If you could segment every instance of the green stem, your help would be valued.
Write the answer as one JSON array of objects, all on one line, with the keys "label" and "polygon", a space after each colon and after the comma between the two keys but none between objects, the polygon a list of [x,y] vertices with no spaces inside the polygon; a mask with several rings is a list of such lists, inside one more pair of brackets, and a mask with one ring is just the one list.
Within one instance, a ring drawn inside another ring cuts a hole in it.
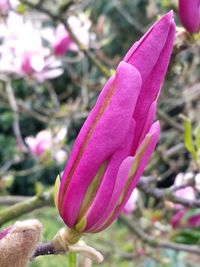
[{"label": "green stem", "polygon": [[44,206],[51,205],[53,204],[53,192],[43,192],[42,194],[35,196],[29,199],[16,204],[9,207],[0,212],[0,226],[9,221],[34,210],[40,208]]},{"label": "green stem", "polygon": [[76,254],[74,252],[70,252],[68,256],[69,262],[69,267],[76,267]]}]

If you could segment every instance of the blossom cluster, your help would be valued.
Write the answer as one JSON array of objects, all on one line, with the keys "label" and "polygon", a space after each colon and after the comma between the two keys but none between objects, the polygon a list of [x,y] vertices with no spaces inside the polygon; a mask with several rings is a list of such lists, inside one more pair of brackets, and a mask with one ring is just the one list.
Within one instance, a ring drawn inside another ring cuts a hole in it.
[{"label": "blossom cluster", "polygon": [[[177,187],[184,187],[175,191],[174,194],[176,197],[185,199],[189,201],[194,201],[197,197],[198,194],[200,190],[200,173],[199,173],[195,175],[193,173],[189,172],[185,174],[184,173],[180,173],[176,176],[174,184]],[[187,215],[188,209],[183,206],[184,205],[176,204],[172,204],[173,208],[176,212],[175,213],[172,217],[171,220],[171,224],[173,227],[177,227],[181,226],[184,222],[185,226],[195,227],[200,226],[200,210],[198,209],[195,210],[194,214]],[[189,184],[192,179],[193,180],[194,186],[190,185],[190,184],[187,185],[188,182]]]},{"label": "blossom cluster", "polygon": [[[55,27],[45,27],[43,21],[37,20],[37,22],[27,14],[20,14],[15,11],[11,10],[11,3],[5,0],[0,2],[0,13],[7,12],[4,20],[0,21],[0,72],[9,75],[14,74],[23,77],[30,77],[40,82],[41,82],[47,79],[53,79],[63,74],[64,68],[62,58],[68,51],[72,50],[76,52],[80,51],[71,38],[64,26],[65,25],[59,24]],[[84,13],[77,16],[72,16],[68,18],[68,22],[73,31],[76,36],[81,36],[81,41],[85,46],[89,45],[90,39],[90,32],[91,23]]]},{"label": "blossom cluster", "polygon": [[25,141],[28,146],[30,151],[32,155],[39,159],[43,160],[48,159],[54,160],[59,163],[61,163],[67,159],[67,151],[62,148],[64,143],[66,139],[67,131],[67,127],[63,127],[60,129],[54,134],[48,129],[38,132],[36,136],[29,136],[25,138]]}]

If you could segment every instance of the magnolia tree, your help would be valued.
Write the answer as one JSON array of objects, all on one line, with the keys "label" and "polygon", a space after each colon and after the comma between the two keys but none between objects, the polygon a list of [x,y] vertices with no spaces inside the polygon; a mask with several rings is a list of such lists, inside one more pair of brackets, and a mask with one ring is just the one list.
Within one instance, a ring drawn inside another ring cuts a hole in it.
[{"label": "magnolia tree", "polygon": [[[106,267],[111,260],[113,266],[115,260],[110,258],[114,251],[118,266],[124,266],[126,260],[144,266],[163,266],[176,257],[184,265],[187,258],[195,264],[196,259],[193,255],[200,255],[199,243],[200,211],[199,191],[200,187],[200,127],[198,114],[200,94],[199,78],[200,0],[192,0],[167,1],[158,5],[153,1],[128,1],[124,4],[114,0],[109,2],[81,1],[13,1],[5,0],[0,2],[0,108],[1,112],[0,141],[1,146],[0,187],[0,223],[2,227],[0,234],[0,267],[49,266],[90,266],[104,261]],[[55,254],[67,254],[69,263],[58,263],[61,258]],[[45,219],[49,211],[54,216],[50,226]],[[111,241],[111,249],[101,245]],[[47,263],[38,261],[38,257],[47,259]],[[48,259],[49,254],[53,255],[51,264]],[[124,244],[129,243],[128,251]],[[48,238],[42,238],[48,232]]]}]

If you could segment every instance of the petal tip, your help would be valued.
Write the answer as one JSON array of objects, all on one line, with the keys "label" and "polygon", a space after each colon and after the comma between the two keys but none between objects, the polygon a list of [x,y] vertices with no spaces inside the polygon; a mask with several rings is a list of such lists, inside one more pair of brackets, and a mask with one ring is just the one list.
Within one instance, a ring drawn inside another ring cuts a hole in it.
[{"label": "petal tip", "polygon": [[142,78],[139,70],[131,64],[127,62],[123,61],[121,61],[118,66],[117,69],[116,73],[123,74],[121,75],[127,76],[127,74],[132,75],[132,77],[138,78],[137,82],[140,87],[141,87],[142,83]]}]

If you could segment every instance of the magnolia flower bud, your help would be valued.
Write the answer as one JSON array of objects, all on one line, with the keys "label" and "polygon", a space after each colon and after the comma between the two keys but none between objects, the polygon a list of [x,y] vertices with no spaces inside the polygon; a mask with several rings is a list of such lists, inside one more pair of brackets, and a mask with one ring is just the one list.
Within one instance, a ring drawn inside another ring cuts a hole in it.
[{"label": "magnolia flower bud", "polygon": [[8,228],[3,230],[0,234],[0,267],[26,267],[28,263],[30,258],[32,255],[36,245],[40,238],[42,227],[39,221],[35,220],[18,221],[13,225]]},{"label": "magnolia flower bud", "polygon": [[182,24],[188,32],[195,33],[199,31],[200,29],[200,0],[179,0],[179,16]]},{"label": "magnolia flower bud", "polygon": [[123,209],[144,170],[156,145],[159,138],[160,127],[158,121],[154,123],[157,101],[162,83],[165,76],[172,50],[175,31],[175,26],[172,12],[169,12],[153,25],[149,31],[138,42],[133,45],[118,66],[116,70],[116,74],[109,79],[103,89],[95,105],[79,133],[61,179],[58,178],[55,187],[55,202],[59,210],[60,215],[68,227],[74,230],[75,234],[84,232],[93,233],[102,231],[112,223]]}]

